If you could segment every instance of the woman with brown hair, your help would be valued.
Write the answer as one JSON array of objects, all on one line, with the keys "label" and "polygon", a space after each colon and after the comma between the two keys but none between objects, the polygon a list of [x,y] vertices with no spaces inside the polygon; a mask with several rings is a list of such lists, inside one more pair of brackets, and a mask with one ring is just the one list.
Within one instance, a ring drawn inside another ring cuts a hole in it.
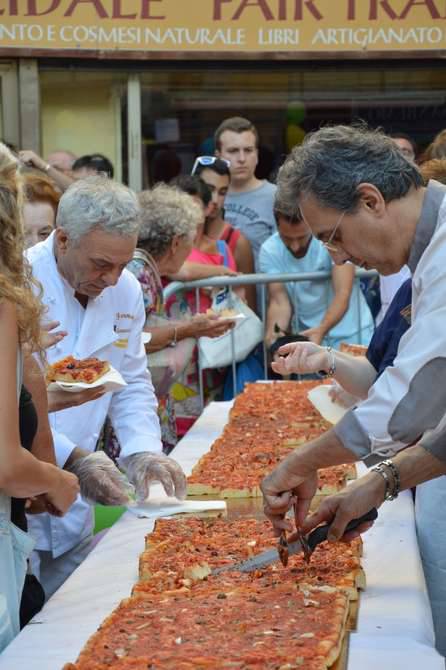
[{"label": "woman with brown hair", "polygon": [[54,182],[46,176],[33,172],[25,172],[22,174],[23,184],[23,217],[25,240],[25,248],[31,247],[47,238],[55,228],[56,216],[58,205],[61,195],[59,191],[55,188]]},{"label": "woman with brown hair", "polygon": [[47,509],[58,515],[64,514],[74,501],[79,490],[77,478],[53,465],[38,460],[22,446],[19,431],[19,417],[18,400],[22,382],[22,349],[24,345],[36,351],[41,351],[40,334],[40,322],[42,306],[31,290],[32,281],[30,270],[23,257],[23,234],[21,214],[22,192],[20,178],[17,174],[17,162],[12,154],[4,145],[0,145],[0,361],[2,380],[0,387],[0,635],[0,650],[4,648],[19,631],[19,607],[27,566],[27,559],[32,548],[32,540],[11,521],[11,497],[22,498],[42,497]]},{"label": "woman with brown hair", "polygon": [[434,158],[424,162],[420,167],[420,171],[423,177],[426,185],[431,179],[438,181],[443,184],[446,184],[446,158]]},{"label": "woman with brown hair", "polygon": [[443,129],[435,136],[433,140],[428,146],[423,154],[420,159],[420,165],[424,165],[427,161],[431,161],[433,159],[442,159],[446,158],[446,129]]}]

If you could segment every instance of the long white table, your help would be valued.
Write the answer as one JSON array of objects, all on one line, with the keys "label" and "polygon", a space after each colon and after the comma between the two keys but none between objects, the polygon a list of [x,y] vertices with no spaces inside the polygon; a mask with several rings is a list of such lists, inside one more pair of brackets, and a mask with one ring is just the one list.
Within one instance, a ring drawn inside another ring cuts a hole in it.
[{"label": "long white table", "polygon": [[[361,599],[357,632],[350,636],[348,670],[429,670],[445,670],[444,659],[434,650],[432,622],[416,540],[412,500],[407,492],[395,501],[382,506],[379,518],[371,531],[364,535],[364,564],[368,586]],[[128,511],[109,531],[87,558],[33,620],[0,656],[0,670],[61,670],[65,662],[74,661],[85,642],[121,599],[129,595],[138,575],[138,557],[144,547],[144,537],[153,529],[154,519],[138,518]],[[208,407],[189,433],[177,446],[173,455],[188,474],[201,455],[207,452],[225,424],[231,403],[213,403]],[[160,487],[154,487],[154,496],[162,495]]]}]

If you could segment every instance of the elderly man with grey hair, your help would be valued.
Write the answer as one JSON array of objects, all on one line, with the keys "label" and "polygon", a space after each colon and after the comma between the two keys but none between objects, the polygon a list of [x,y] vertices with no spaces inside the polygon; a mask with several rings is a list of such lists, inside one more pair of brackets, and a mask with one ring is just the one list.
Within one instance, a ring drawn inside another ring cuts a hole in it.
[{"label": "elderly man with grey hair", "polygon": [[161,481],[168,495],[185,496],[185,477],[178,464],[162,454],[157,404],[147,365],[142,337],[145,315],[141,289],[136,279],[125,269],[135,250],[140,222],[140,209],[136,195],[124,186],[103,178],[93,177],[75,183],[64,193],[59,205],[56,230],[49,238],[27,251],[34,275],[43,287],[43,301],[47,308],[47,319],[60,322],[67,336],[48,351],[48,361],[52,363],[70,354],[77,358],[94,356],[107,361],[120,372],[127,385],[118,391],[104,392],[92,402],[50,414],[50,419],[58,464],[78,473],[83,482],[80,497],[63,520],[43,514],[30,518],[30,530],[36,541],[36,555],[33,567],[49,597],[85,557],[91,547],[93,520],[92,508],[85,499],[98,500],[106,504],[118,504],[128,500],[128,490],[118,470],[103,453],[93,453],[105,418],[109,416],[122,446],[119,463],[140,500],[147,498],[151,482]]},{"label": "elderly man with grey hair", "polygon": [[[378,378],[371,364],[365,358],[356,383],[369,389],[366,399],[347,413],[334,428],[286,457],[262,483],[265,509],[277,532],[291,527],[284,517],[290,505],[296,505],[296,522],[306,532],[323,521],[331,522],[330,538],[334,540],[343,536],[347,523],[398,495],[398,491],[418,485],[416,497],[416,518],[419,543],[434,617],[437,649],[446,654],[446,512],[446,449],[446,299],[446,186],[432,180],[425,188],[419,169],[404,157],[391,139],[379,132],[360,127],[325,127],[307,138],[302,146],[294,150],[280,171],[278,185],[280,198],[290,212],[298,210],[316,237],[323,242],[337,264],[352,262],[361,267],[375,268],[384,275],[394,273],[407,263],[413,276],[412,325],[400,340],[396,359]],[[304,520],[316,490],[318,469],[359,459],[369,464],[381,461],[369,474],[338,495],[328,498],[314,515]],[[283,357],[275,369],[283,375],[299,368],[299,343],[279,350]],[[348,356],[336,353],[326,361],[326,373],[349,376]],[[347,540],[370,526],[369,522],[359,524],[357,530],[346,534]]]}]

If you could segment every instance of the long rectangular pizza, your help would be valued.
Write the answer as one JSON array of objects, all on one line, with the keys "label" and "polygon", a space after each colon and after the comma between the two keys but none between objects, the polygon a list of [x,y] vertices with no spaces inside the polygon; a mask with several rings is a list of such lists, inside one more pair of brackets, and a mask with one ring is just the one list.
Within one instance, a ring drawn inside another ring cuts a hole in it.
[{"label": "long rectangular pizza", "polygon": [[82,651],[77,662],[65,665],[64,670],[192,670],[325,670],[335,662],[341,650],[348,612],[348,598],[343,592],[327,587],[306,587],[302,589],[295,584],[258,579],[255,583],[222,581],[219,589],[210,593],[199,587],[192,594],[156,595],[133,597],[122,603],[108,618]]},{"label": "long rectangular pizza", "polygon": [[[218,579],[209,577],[213,568],[228,567],[245,560],[257,553],[274,547],[278,541],[272,536],[270,522],[251,518],[231,520],[224,518],[192,518],[157,520],[154,531],[146,538],[146,548],[140,557],[139,573],[140,577],[138,584],[134,587],[134,593],[157,593],[192,588],[196,582],[205,579],[211,584],[218,583]],[[365,588],[365,577],[360,565],[361,541],[357,540],[350,545],[323,542],[313,554],[310,564],[306,564],[302,555],[291,556],[286,570],[279,564],[273,564],[262,570],[261,575],[276,579],[315,586],[325,585],[342,589],[347,593],[350,600],[358,600],[358,589]],[[256,572],[246,576],[246,580],[255,580],[260,575]]]},{"label": "long rectangular pizza", "polygon": [[308,567],[300,557],[291,557],[287,569],[276,565],[248,574],[230,570],[216,575],[209,574],[212,568],[232,564],[272,545],[271,530],[267,522],[251,519],[240,520],[184,518],[158,520],[140,560],[140,581],[135,587],[132,597],[124,601],[108,618],[87,644],[75,664],[67,664],[64,670],[193,670],[209,669],[270,670],[325,670],[337,660],[345,633],[350,599],[355,599],[359,582],[363,583],[359,564],[360,542],[349,547],[325,543],[317,548]]},{"label": "long rectangular pizza", "polygon": [[[275,544],[269,521],[250,518],[239,519],[186,517],[179,519],[160,519],[146,541],[146,548],[140,558],[140,576],[130,598],[122,602],[85,646],[76,663],[65,665],[64,670],[309,670],[327,670],[338,658],[345,635],[350,604],[358,599],[358,588],[364,588],[364,577],[360,564],[361,542],[357,541],[350,546],[325,543],[317,547],[308,566],[301,556],[291,556],[286,569],[277,563],[247,575],[231,569],[219,574],[212,574],[213,568],[233,565]],[[191,480],[211,492],[258,495],[258,481],[300,440],[308,440],[327,428],[305,396],[312,384],[253,384],[236,400],[228,426],[212,448],[212,456],[203,457]],[[321,473],[321,490],[337,490],[354,471],[341,467]]]},{"label": "long rectangular pizza", "polygon": [[348,611],[347,595],[335,589],[306,588],[302,591],[294,584],[269,583],[259,578],[254,584],[223,582],[219,590],[211,593],[198,589],[192,594],[179,593],[174,595],[133,597],[122,603],[108,618],[82,651],[76,663],[65,665],[65,670],[212,670],[325,670],[336,661],[341,648]]},{"label": "long rectangular pizza", "polygon": [[[243,393],[237,397],[230,413],[230,419],[222,434],[212,445],[210,451],[200,459],[188,479],[188,496],[209,495],[227,498],[256,497],[261,495],[259,483],[291,450],[317,437],[330,428],[329,424],[321,417],[308,398],[308,391],[321,383],[319,381],[298,382],[259,383],[247,385]],[[319,495],[326,495],[336,492],[345,485],[347,479],[355,478],[355,467],[350,465],[325,469],[320,474]]]}]

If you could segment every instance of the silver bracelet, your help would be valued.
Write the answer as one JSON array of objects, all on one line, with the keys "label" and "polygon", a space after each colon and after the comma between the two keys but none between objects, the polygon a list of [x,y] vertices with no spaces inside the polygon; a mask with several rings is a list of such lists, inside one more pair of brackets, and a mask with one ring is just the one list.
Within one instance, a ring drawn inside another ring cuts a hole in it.
[{"label": "silver bracelet", "polygon": [[336,371],[336,366],[335,353],[332,347],[330,346],[329,345],[326,349],[330,357],[330,365],[328,370],[326,374],[329,377],[333,377]]},{"label": "silver bracelet", "polygon": [[384,499],[385,501],[389,500],[393,500],[398,496],[398,492],[395,488],[395,480],[390,477],[383,464],[384,463],[379,463],[370,470],[379,474],[384,480],[386,485]]},{"label": "silver bracelet", "polygon": [[393,479],[393,497],[396,498],[400,492],[401,488],[400,487],[400,477],[399,472],[392,460],[387,459],[382,462],[383,466],[387,467],[390,471],[392,475]]}]

